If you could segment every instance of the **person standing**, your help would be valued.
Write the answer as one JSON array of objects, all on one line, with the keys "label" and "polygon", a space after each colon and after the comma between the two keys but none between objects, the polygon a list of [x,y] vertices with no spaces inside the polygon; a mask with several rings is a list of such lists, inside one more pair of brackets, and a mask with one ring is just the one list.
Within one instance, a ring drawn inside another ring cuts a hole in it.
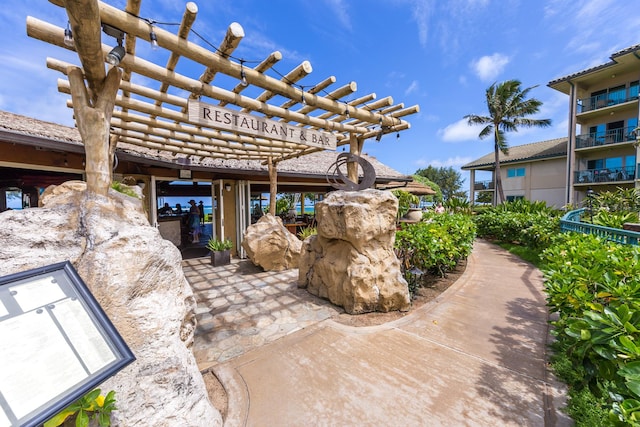
[{"label": "person standing", "polygon": [[200,201],[198,205],[200,222],[201,226],[204,226],[205,221],[205,217],[204,206],[203,201]]},{"label": "person standing", "polygon": [[188,225],[189,223],[190,230],[192,237],[192,243],[199,243],[200,230],[200,210],[196,204],[195,200],[190,200],[189,203],[191,206],[189,212]]}]

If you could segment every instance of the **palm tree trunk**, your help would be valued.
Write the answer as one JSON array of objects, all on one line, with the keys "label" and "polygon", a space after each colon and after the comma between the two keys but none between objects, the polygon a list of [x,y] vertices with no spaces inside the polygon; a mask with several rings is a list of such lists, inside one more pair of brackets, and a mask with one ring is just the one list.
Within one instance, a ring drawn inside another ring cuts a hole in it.
[{"label": "palm tree trunk", "polygon": [[502,186],[501,173],[499,155],[500,150],[498,145],[496,141],[494,148],[495,163],[494,176],[494,190],[495,194],[494,201],[494,206],[495,206],[505,201],[504,192]]}]

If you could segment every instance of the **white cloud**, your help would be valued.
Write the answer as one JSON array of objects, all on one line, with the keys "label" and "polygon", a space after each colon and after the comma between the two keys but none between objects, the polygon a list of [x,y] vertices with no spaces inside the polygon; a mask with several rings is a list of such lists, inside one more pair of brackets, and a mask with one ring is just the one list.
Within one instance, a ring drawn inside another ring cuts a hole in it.
[{"label": "white cloud", "polygon": [[434,167],[444,167],[446,168],[451,167],[458,168],[472,161],[474,159],[471,157],[454,156],[456,157],[450,157],[444,160],[435,159],[426,162],[426,165],[422,166],[430,165]]},{"label": "white cloud", "polygon": [[343,0],[326,0],[326,2],[332,10],[334,14],[345,29],[351,30],[352,28],[351,20],[347,10],[347,6]]},{"label": "white cloud", "polygon": [[489,82],[494,80],[498,75],[502,73],[507,64],[510,62],[510,58],[499,53],[495,53],[490,56],[484,56],[472,62],[471,67],[479,79],[484,82]]},{"label": "white cloud", "polygon": [[408,95],[418,90],[419,89],[419,85],[417,81],[415,80],[414,79],[404,92],[405,95]]},{"label": "white cloud", "polygon": [[477,140],[482,127],[477,125],[469,126],[466,119],[462,119],[443,128],[438,130],[438,134],[444,142],[457,142],[471,140]]},{"label": "white cloud", "polygon": [[418,0],[414,2],[413,7],[412,16],[416,23],[418,27],[418,38],[421,46],[425,47],[427,45],[429,25],[429,18],[431,14],[433,7],[429,4],[430,2]]}]

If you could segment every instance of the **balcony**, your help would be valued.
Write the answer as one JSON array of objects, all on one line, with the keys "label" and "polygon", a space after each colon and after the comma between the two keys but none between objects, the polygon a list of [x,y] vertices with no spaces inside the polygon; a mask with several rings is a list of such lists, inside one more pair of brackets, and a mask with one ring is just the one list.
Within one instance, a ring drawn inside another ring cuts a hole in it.
[{"label": "balcony", "polygon": [[578,114],[596,110],[620,104],[636,100],[638,99],[638,95],[634,94],[627,96],[617,93],[609,93],[581,99],[578,100],[577,111]]},{"label": "balcony", "polygon": [[475,182],[474,183],[474,191],[492,190],[494,189],[494,185],[493,181],[477,181]]},{"label": "balcony", "polygon": [[629,167],[613,168],[593,169],[581,170],[574,172],[574,182],[576,185],[581,184],[592,184],[590,183],[602,184],[633,181],[636,175],[636,170],[635,166],[627,166]]},{"label": "balcony", "polygon": [[636,142],[636,137],[634,133],[635,127],[627,127],[625,128],[621,128],[609,130],[602,132],[597,132],[579,135],[576,138],[576,149],[587,148],[612,144],[627,142]]}]

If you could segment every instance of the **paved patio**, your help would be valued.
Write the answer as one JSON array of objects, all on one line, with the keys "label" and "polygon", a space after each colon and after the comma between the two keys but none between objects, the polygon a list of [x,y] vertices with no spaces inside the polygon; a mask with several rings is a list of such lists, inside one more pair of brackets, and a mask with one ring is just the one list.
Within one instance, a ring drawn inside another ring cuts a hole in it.
[{"label": "paved patio", "polygon": [[228,400],[224,426],[377,425],[430,426],[571,426],[572,421],[558,410],[564,403],[565,391],[549,372],[547,362],[548,319],[540,271],[498,247],[483,241],[476,241],[463,276],[438,299],[393,322],[373,327],[349,327],[330,320],[341,311],[297,288],[297,270],[264,273],[247,261],[236,261],[224,268],[211,268],[208,257],[184,260],[184,271],[198,298],[198,325],[195,341],[195,355],[201,369],[210,369],[223,384]]},{"label": "paved patio", "polygon": [[343,310],[297,287],[297,269],[280,272],[266,272],[255,266],[248,260],[232,260],[231,264],[223,267],[212,267],[209,256],[183,260],[183,268],[186,277],[193,289],[197,302],[196,312],[198,324],[195,336],[194,353],[199,366],[202,369],[238,356],[250,350],[274,341],[292,332],[302,329],[343,312]]}]

